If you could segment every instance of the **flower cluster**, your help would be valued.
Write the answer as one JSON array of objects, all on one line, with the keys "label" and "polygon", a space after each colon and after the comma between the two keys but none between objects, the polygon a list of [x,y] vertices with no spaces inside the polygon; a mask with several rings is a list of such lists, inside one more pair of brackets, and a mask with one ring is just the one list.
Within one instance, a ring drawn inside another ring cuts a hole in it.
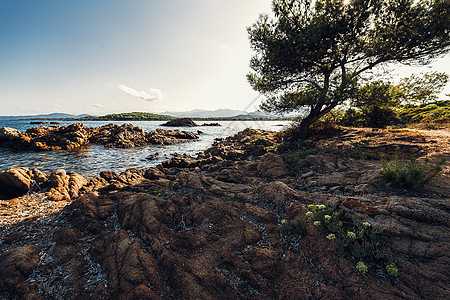
[{"label": "flower cluster", "polygon": [[309,221],[319,230],[327,234],[326,238],[335,243],[344,254],[357,262],[356,269],[360,274],[364,274],[368,271],[370,266],[383,265],[387,274],[394,277],[398,276],[398,268],[396,267],[392,256],[378,249],[377,244],[377,236],[381,231],[368,222],[363,222],[356,220],[344,222],[340,220],[342,213],[337,207],[337,204],[327,205],[316,205],[312,204],[308,206],[309,211],[305,214]]},{"label": "flower cluster", "polygon": [[356,239],[356,234],[354,232],[348,231],[347,233],[347,237],[351,239],[352,240]]},{"label": "flower cluster", "polygon": [[368,271],[368,267],[363,263],[365,262],[359,261],[356,266],[356,270],[362,274],[364,274]]},{"label": "flower cluster", "polygon": [[398,269],[395,265],[391,264],[390,264],[386,266],[386,270],[388,274],[394,277],[397,277],[398,275]]}]

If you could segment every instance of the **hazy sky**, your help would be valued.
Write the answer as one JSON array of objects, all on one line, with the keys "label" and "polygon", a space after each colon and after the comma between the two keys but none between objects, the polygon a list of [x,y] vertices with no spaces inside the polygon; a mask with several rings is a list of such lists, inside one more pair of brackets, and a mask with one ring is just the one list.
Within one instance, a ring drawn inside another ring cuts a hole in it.
[{"label": "hazy sky", "polygon": [[[90,0],[0,0],[0,115],[38,114],[55,112],[100,114],[137,111],[158,112],[169,110],[174,111],[184,111],[198,108],[211,109],[225,108],[255,110],[258,103],[248,106],[258,95],[248,84],[245,77],[249,70],[249,61],[251,54],[246,28],[257,20],[259,13],[270,11],[271,1],[265,0]],[[449,71],[450,61],[449,56],[437,64],[439,70]]]}]

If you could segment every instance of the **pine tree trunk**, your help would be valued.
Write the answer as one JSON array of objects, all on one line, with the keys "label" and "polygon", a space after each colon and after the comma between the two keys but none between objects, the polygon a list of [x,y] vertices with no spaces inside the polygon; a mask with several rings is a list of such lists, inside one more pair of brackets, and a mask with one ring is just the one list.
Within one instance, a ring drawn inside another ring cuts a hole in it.
[{"label": "pine tree trunk", "polygon": [[316,115],[312,115],[310,114],[301,121],[298,133],[298,138],[301,140],[306,140],[308,133],[309,128],[311,125],[313,123],[318,119]]}]

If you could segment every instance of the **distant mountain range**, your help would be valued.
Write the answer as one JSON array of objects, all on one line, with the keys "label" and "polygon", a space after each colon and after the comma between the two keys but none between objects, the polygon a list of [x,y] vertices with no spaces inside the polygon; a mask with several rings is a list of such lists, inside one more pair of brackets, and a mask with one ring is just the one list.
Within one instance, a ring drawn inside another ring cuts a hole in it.
[{"label": "distant mountain range", "polygon": [[281,116],[277,114],[269,114],[259,111],[250,112],[250,113],[243,111],[239,110],[227,109],[207,110],[201,109],[194,109],[194,110],[183,112],[177,112],[169,111],[160,113],[160,114],[178,117],[203,118],[235,118],[242,119],[265,118],[271,118],[269,119],[284,117],[291,117],[291,114],[286,114]]},{"label": "distant mountain range", "polygon": [[0,120],[10,120],[31,119],[65,119],[67,118],[72,119],[76,119],[85,117],[90,116],[89,114],[75,115],[64,113],[53,113],[49,114],[33,115],[13,116],[0,116]]},{"label": "distant mountain range", "polygon": [[180,117],[203,118],[211,118],[215,117],[220,118],[227,117],[231,117],[242,114],[246,114],[246,112],[238,110],[228,109],[207,110],[201,109],[194,109],[194,110],[182,112],[175,112],[173,111],[163,112],[159,114]]}]

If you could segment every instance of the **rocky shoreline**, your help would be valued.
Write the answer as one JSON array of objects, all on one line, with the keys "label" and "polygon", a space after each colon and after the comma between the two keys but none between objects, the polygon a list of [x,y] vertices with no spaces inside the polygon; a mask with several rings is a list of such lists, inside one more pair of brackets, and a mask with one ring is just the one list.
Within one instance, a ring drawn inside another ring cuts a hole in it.
[{"label": "rocky shoreline", "polygon": [[[57,170],[50,174],[24,168],[9,169],[0,173],[0,193],[17,197],[0,201],[0,279],[0,296],[5,298],[48,299],[60,298],[121,299],[434,299],[449,299],[449,235],[450,205],[447,186],[417,193],[396,190],[386,185],[378,161],[343,156],[356,148],[379,152],[392,151],[392,141],[415,157],[432,157],[438,153],[448,155],[448,142],[419,132],[408,132],[347,130],[333,137],[316,140],[317,149],[334,148],[335,152],[306,150],[294,163],[273,152],[283,140],[283,133],[247,129],[231,137],[218,141],[210,148],[196,157],[177,155],[154,168],[128,170],[120,174],[108,171],[88,180],[75,173]],[[310,204],[325,204],[336,203],[343,212],[343,222],[359,219],[383,230],[379,242],[382,249],[392,254],[398,264],[399,276],[394,279],[376,268],[363,275],[355,271],[355,262],[340,252],[337,246],[311,224],[307,224],[304,236],[289,237],[282,233],[282,223],[303,220]],[[101,144],[115,144],[105,133]],[[450,171],[447,163],[443,179],[448,180]]]},{"label": "rocky shoreline", "polygon": [[115,124],[110,124],[99,127],[86,127],[81,123],[75,123],[67,126],[43,126],[31,128],[23,133],[17,130],[6,127],[0,129],[0,147],[3,147],[22,150],[47,151],[56,150],[67,150],[79,148],[91,144],[99,144],[108,147],[126,148],[142,146],[151,144],[164,145],[168,145],[190,141],[198,139],[197,135],[191,132],[178,130],[158,129],[146,132],[141,128],[126,123],[120,126]]}]

